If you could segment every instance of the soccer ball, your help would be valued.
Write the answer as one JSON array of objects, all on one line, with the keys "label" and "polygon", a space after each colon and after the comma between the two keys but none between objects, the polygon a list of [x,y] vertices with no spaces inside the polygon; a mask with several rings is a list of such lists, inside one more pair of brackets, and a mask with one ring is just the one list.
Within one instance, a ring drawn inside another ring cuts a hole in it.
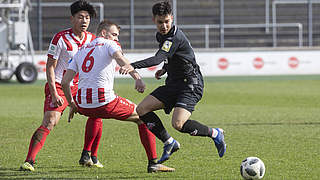
[{"label": "soccer ball", "polygon": [[256,157],[249,157],[242,161],[240,168],[240,172],[242,177],[247,180],[253,180],[262,179],[265,173],[265,166],[263,162],[263,161]]}]

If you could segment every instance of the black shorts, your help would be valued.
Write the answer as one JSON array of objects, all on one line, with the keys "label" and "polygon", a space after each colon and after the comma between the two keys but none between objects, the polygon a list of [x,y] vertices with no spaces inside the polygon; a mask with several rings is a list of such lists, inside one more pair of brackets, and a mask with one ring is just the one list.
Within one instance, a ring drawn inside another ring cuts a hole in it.
[{"label": "black shorts", "polygon": [[154,90],[151,94],[153,96],[162,102],[165,106],[164,110],[166,114],[170,114],[170,113],[174,107],[179,107],[183,108],[187,110],[191,113],[194,111],[195,105],[199,102],[202,97],[203,93],[203,86],[198,85],[182,84],[178,83],[180,84],[171,85],[167,85],[161,86]]}]

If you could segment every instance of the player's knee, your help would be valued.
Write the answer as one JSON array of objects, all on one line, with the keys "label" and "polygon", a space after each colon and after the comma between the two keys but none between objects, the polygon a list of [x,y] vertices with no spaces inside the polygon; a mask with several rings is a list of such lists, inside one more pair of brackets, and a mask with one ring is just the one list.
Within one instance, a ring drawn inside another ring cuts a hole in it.
[{"label": "player's knee", "polygon": [[47,119],[43,121],[42,126],[46,127],[48,129],[51,131],[54,127],[56,124],[55,122],[49,119]]},{"label": "player's knee", "polygon": [[172,127],[179,131],[182,129],[183,125],[184,124],[180,122],[182,121],[172,121]]},{"label": "player's knee", "polygon": [[45,115],[43,119],[42,126],[43,126],[50,130],[50,131],[56,126],[57,122],[58,122],[57,117],[49,115]]},{"label": "player's knee", "polygon": [[140,105],[138,105],[136,109],[138,115],[141,116],[145,115],[147,113],[146,108],[145,108]]}]

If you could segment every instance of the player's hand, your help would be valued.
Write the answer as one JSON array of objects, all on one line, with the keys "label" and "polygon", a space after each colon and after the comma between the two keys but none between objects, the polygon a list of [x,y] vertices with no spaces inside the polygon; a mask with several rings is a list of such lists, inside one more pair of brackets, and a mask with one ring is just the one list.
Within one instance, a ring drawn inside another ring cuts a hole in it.
[{"label": "player's hand", "polygon": [[61,96],[57,95],[56,96],[52,96],[52,102],[54,107],[62,106],[64,102],[63,98]]},{"label": "player's hand", "polygon": [[69,124],[71,121],[72,118],[73,120],[74,114],[76,114],[78,111],[78,109],[75,103],[76,102],[72,102],[69,106],[70,106],[68,120]]},{"label": "player's hand", "polygon": [[161,75],[162,77],[166,72],[166,70],[162,69],[158,70],[155,74],[155,77],[157,80],[161,79]]},{"label": "player's hand", "polygon": [[135,83],[135,88],[139,93],[143,93],[146,87],[146,86],[142,79],[137,79]]},{"label": "player's hand", "polygon": [[131,64],[127,64],[123,66],[119,69],[119,73],[122,75],[125,75],[133,71],[134,70],[133,66],[129,65]]}]

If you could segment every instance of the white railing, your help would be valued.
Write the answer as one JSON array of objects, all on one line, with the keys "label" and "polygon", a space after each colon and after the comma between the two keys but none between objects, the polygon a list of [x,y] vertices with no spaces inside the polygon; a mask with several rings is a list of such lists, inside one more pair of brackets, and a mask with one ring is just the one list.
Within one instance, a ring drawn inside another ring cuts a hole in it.
[{"label": "white railing", "polygon": [[[42,7],[68,7],[70,6],[72,2],[68,3],[60,2],[55,2],[45,3],[41,2],[39,3],[32,3],[30,4],[34,7],[40,6],[40,9],[38,9],[38,22],[40,22],[38,26],[38,36],[39,50],[42,50],[42,38],[43,34],[42,33],[42,22],[41,18],[42,14]],[[102,3],[94,3],[93,1],[92,5],[99,8],[99,19],[101,22],[104,18],[104,4]]]},{"label": "white railing", "polygon": [[275,48],[277,45],[277,37],[276,39],[277,33],[277,25],[276,27],[277,21],[277,13],[276,8],[278,4],[309,4],[308,9],[308,17],[309,29],[308,27],[309,33],[308,32],[309,38],[308,37],[309,46],[312,46],[312,25],[312,4],[319,3],[320,3],[320,0],[274,0],[272,3],[272,18],[273,30],[273,34],[274,38],[273,45]]},{"label": "white railing", "polygon": [[[210,43],[210,37],[209,35],[210,29],[220,29],[219,38],[220,36],[220,47],[224,48],[224,29],[245,28],[265,28],[266,34],[270,34],[269,29],[272,28],[272,37],[273,47],[277,47],[277,28],[282,27],[287,27],[298,28],[298,45],[299,47],[303,46],[303,25],[300,23],[277,23],[276,5],[281,4],[288,4],[292,3],[297,4],[304,4],[309,3],[309,19],[308,17],[309,25],[309,45],[312,44],[312,27],[312,23],[310,26],[310,22],[312,22],[312,15],[310,12],[313,3],[320,3],[320,0],[272,0],[272,21],[270,24],[270,12],[269,8],[270,4],[270,0],[265,0],[265,20],[264,24],[224,24],[224,0],[220,0],[220,24],[212,24],[190,25],[178,25],[183,29],[204,29],[205,33],[204,38],[205,48],[210,48],[209,41]],[[134,20],[134,0],[130,0],[130,17],[130,25],[122,25],[123,29],[130,29],[130,41],[131,49],[134,49],[134,40],[135,29],[155,29],[155,27],[151,25],[135,25]],[[51,2],[47,3],[32,3],[33,7],[39,5],[42,7],[57,7],[61,6],[68,7],[72,3],[58,2]],[[99,7],[100,21],[104,19],[104,3],[93,3],[92,4],[97,7]],[[178,0],[172,0],[174,17],[174,22],[177,23],[177,4]],[[42,43],[42,33],[40,32],[38,33],[39,44]],[[38,27],[40,31],[41,27]]]},{"label": "white railing", "polygon": [[[298,29],[298,45],[300,48],[303,44],[303,25],[300,23],[280,23],[276,24],[224,24],[224,28],[226,29],[245,28],[263,28],[282,27],[294,27]],[[204,42],[205,40],[205,47],[206,49],[210,48],[209,46],[210,40],[209,36],[210,37],[209,33],[210,29],[220,29],[220,25],[218,24],[203,24],[199,25],[177,25],[182,29],[205,29]],[[156,29],[155,25],[134,25],[133,27],[128,25],[121,25],[122,30],[123,29],[129,29],[133,28],[134,30],[137,29]],[[224,41],[220,41],[220,47],[224,47]],[[273,42],[275,42],[277,37],[273,35]],[[220,34],[220,37],[221,35],[224,40],[224,34]],[[134,40],[129,42],[134,44]]]}]

